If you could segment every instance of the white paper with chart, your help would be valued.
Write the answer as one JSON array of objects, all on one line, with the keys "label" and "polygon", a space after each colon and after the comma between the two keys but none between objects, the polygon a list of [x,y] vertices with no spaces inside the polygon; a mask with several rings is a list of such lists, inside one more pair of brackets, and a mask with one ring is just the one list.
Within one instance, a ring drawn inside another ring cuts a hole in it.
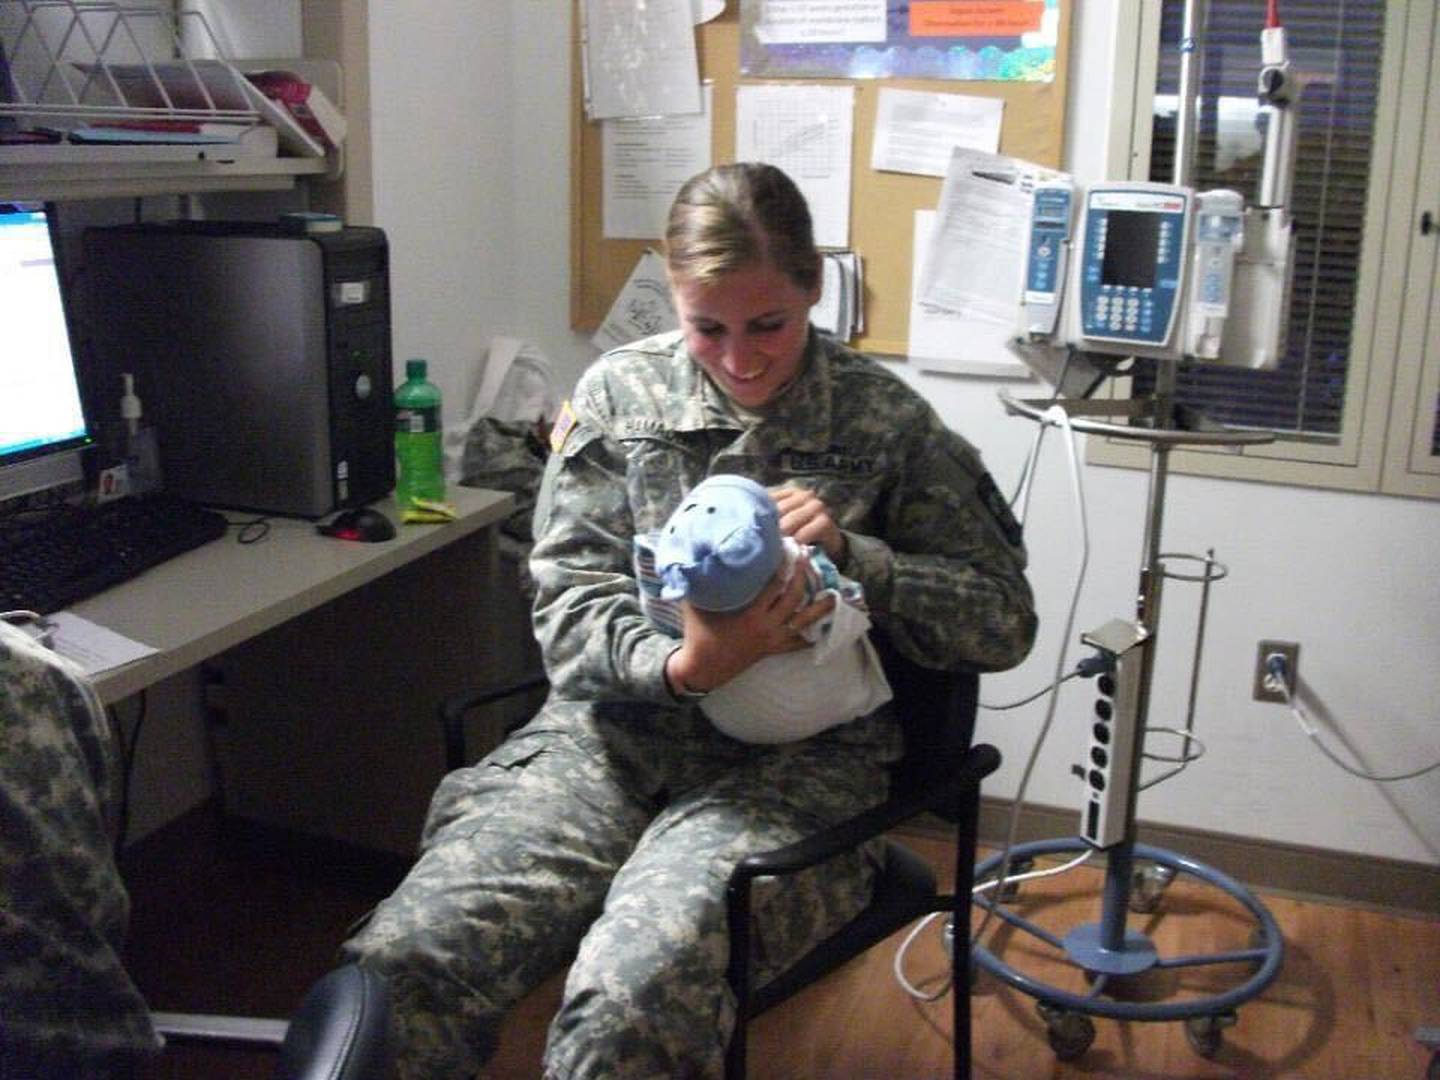
[{"label": "white paper with chart", "polygon": [[853,137],[854,87],[846,86],[743,85],[737,88],[736,159],[742,161],[763,161],[781,168],[795,181],[809,203],[818,247],[849,247],[851,163]]}]

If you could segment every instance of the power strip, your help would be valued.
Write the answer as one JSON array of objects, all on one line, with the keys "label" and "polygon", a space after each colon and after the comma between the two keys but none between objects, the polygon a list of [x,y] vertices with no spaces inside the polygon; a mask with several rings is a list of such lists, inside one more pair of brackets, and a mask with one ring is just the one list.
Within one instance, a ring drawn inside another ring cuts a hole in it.
[{"label": "power strip", "polygon": [[1082,806],[1080,835],[1090,844],[1101,849],[1115,845],[1126,838],[1134,810],[1132,799],[1139,721],[1139,701],[1143,666],[1149,634],[1137,624],[1117,619],[1081,636],[1082,642],[1099,650],[1111,663],[1111,670],[1099,675],[1086,761],[1073,769],[1085,783],[1086,791]]}]

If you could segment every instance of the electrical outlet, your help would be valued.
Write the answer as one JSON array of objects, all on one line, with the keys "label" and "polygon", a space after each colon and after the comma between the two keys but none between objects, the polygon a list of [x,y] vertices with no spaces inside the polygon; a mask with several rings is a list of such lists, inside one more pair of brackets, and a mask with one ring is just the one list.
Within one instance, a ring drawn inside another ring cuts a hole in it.
[{"label": "electrical outlet", "polygon": [[1284,690],[1272,684],[1273,677],[1266,667],[1266,660],[1272,653],[1280,653],[1286,658],[1286,680],[1290,694],[1294,695],[1298,674],[1299,643],[1268,640],[1261,640],[1257,647],[1253,687],[1253,699],[1262,702],[1285,703],[1287,699]]}]

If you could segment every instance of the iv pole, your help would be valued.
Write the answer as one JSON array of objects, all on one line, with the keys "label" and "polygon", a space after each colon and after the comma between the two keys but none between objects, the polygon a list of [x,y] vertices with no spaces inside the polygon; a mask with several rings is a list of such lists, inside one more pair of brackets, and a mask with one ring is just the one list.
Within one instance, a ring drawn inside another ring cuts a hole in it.
[{"label": "iv pole", "polygon": [[[1178,853],[1137,843],[1134,810],[1140,788],[1140,765],[1150,703],[1164,578],[1185,576],[1165,569],[1161,543],[1171,450],[1177,446],[1244,446],[1274,441],[1270,432],[1228,430],[1176,404],[1176,363],[1156,361],[1154,390],[1147,399],[1026,401],[999,394],[1006,412],[1044,423],[1057,423],[1044,413],[1058,405],[1065,410],[1074,431],[1148,444],[1151,454],[1135,624],[1114,622],[1083,638],[1103,651],[1121,629],[1122,644],[1114,644],[1117,678],[1128,675],[1134,710],[1134,748],[1129,775],[1123,839],[1103,849],[1107,859],[1100,919],[1059,937],[1003,905],[1004,889],[995,900],[977,895],[976,901],[1006,923],[1055,947],[1092,983],[1086,995],[1039,981],[1001,959],[978,941],[974,944],[974,963],[1034,998],[1058,1057],[1067,1061],[1083,1054],[1095,1037],[1092,1015],[1143,1021],[1184,1020],[1191,1047],[1207,1058],[1219,1051],[1222,1029],[1235,1021],[1235,1007],[1261,993],[1279,973],[1284,942],[1272,915],[1246,887],[1221,872]],[[1128,909],[1145,910],[1159,897],[1153,893],[1133,898],[1136,858],[1158,868],[1160,889],[1181,871],[1232,896],[1256,921],[1249,947],[1201,955],[1163,956],[1146,934],[1126,927]],[[1120,1001],[1101,997],[1107,982],[1159,968],[1178,968],[1238,963],[1252,967],[1250,977],[1225,992],[1178,1001]],[[1180,44],[1179,97],[1173,178],[1176,185],[1188,185],[1194,173],[1196,115],[1206,0],[1187,0]],[[1036,855],[1082,852],[1093,846],[1080,836],[1018,845],[1008,854],[1011,861],[1031,860]],[[976,882],[1002,871],[1003,853],[976,866]],[[1208,586],[1224,574],[1207,554],[1203,574],[1189,578]],[[1271,115],[1271,141],[1278,137],[1291,118]],[[1205,604],[1203,598],[1194,663],[1198,670]],[[1263,190],[1273,194],[1278,184],[1267,177]]]}]

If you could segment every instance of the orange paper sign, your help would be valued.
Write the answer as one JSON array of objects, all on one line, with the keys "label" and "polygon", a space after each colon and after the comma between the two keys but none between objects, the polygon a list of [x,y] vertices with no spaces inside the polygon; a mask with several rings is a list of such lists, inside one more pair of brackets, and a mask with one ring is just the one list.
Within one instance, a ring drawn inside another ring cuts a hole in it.
[{"label": "orange paper sign", "polygon": [[909,33],[913,37],[1014,37],[1040,29],[1045,7],[1044,0],[996,0],[992,2],[978,2],[974,0],[911,0]]}]

